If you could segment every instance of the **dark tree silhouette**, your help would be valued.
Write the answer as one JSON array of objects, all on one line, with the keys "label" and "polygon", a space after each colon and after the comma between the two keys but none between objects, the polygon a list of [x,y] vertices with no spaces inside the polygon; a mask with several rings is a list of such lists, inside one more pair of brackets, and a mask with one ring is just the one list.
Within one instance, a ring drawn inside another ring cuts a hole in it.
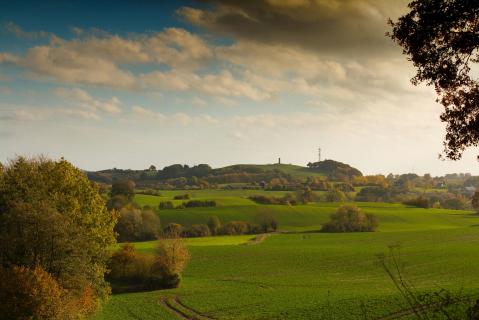
[{"label": "dark tree silhouette", "polygon": [[444,144],[444,155],[448,158],[454,160],[460,159],[466,147],[479,146],[479,86],[478,79],[471,74],[471,67],[479,61],[479,0],[416,0],[409,4],[410,12],[400,18],[395,22],[389,20],[392,30],[388,35],[403,48],[403,52],[417,69],[417,73],[412,80],[413,85],[424,83],[434,86],[438,96],[438,100],[445,108],[441,116],[441,120],[446,123],[446,132]]}]

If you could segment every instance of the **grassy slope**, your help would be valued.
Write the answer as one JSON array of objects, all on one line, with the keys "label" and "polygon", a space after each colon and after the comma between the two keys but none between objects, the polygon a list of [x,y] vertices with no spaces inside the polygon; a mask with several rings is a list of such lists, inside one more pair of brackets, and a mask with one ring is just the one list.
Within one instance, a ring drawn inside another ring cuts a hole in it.
[{"label": "grassy slope", "polygon": [[[387,251],[389,245],[397,243],[401,244],[406,271],[420,289],[443,287],[457,289],[463,287],[467,290],[476,289],[479,278],[476,267],[479,262],[479,233],[476,227],[479,217],[466,212],[447,210],[431,210],[408,208],[401,205],[360,203],[364,211],[378,214],[381,224],[379,233],[332,234],[302,233],[275,235],[256,245],[246,246],[240,244],[247,241],[247,237],[188,239],[192,259],[183,275],[182,287],[178,289],[134,294],[114,295],[97,319],[169,319],[173,316],[156,303],[162,296],[178,295],[184,303],[197,310],[208,313],[219,319],[359,319],[361,300],[378,316],[396,309],[394,302],[396,292],[383,270],[375,264],[376,254]],[[274,206],[272,213],[278,218],[282,230],[315,230],[338,204],[317,204],[297,207]],[[266,206],[242,203],[245,199],[238,198],[236,205],[231,203],[214,209],[214,213],[223,220],[249,218],[253,219],[258,211]],[[192,209],[182,212],[175,210],[160,213],[163,220],[202,221],[212,212],[201,209]],[[155,242],[137,244],[142,251],[149,252],[154,248]]]},{"label": "grassy slope", "polygon": [[[322,173],[315,172],[306,167],[290,164],[265,164],[261,165],[249,164],[240,165],[243,166],[253,168],[260,168],[266,170],[273,170],[278,169],[285,173],[290,175],[295,178],[304,179],[311,176],[324,176],[324,174]],[[227,168],[229,167],[224,167]]]}]

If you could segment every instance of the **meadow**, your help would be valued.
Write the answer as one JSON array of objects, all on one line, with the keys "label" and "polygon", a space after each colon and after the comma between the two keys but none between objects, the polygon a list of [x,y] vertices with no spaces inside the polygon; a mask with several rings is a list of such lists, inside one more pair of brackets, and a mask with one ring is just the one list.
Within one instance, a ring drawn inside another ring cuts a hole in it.
[{"label": "meadow", "polygon": [[[274,216],[279,223],[280,233],[274,234],[261,241],[252,241],[255,236],[228,236],[186,239],[192,258],[184,273],[181,285],[178,289],[114,295],[95,319],[362,319],[379,319],[402,308],[399,303],[397,290],[377,261],[377,254],[387,253],[390,245],[399,245],[405,274],[420,291],[435,290],[445,288],[454,292],[461,290],[477,294],[479,251],[479,217],[468,211],[411,208],[398,204],[374,203],[357,203],[365,212],[377,215],[380,222],[379,231],[372,233],[328,234],[316,232],[340,204],[334,203],[315,203],[297,206],[258,205],[246,198],[259,191],[230,190],[188,191],[196,199],[217,200],[218,207],[166,210],[158,211],[163,225],[173,221],[187,226],[196,223],[205,223],[210,215],[216,215],[224,222],[235,220],[257,221],[259,215],[266,213]],[[185,191],[164,191],[161,197],[136,195],[136,202],[153,206]],[[140,252],[154,252],[156,241],[134,243]]]}]

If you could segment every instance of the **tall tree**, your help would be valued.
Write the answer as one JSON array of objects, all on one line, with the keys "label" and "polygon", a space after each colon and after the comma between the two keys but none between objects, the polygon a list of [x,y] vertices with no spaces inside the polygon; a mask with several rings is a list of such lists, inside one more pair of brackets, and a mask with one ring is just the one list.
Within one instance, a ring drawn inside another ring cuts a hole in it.
[{"label": "tall tree", "polygon": [[409,5],[410,11],[395,22],[390,21],[393,31],[387,34],[403,48],[403,52],[418,70],[412,82],[415,86],[422,82],[434,86],[438,97],[437,101],[445,107],[440,119],[446,123],[446,132],[444,144],[444,152],[446,157],[455,160],[460,159],[464,151],[467,147],[479,145],[479,82],[471,74],[471,66],[479,61],[479,1],[473,0],[414,0]]},{"label": "tall tree", "polygon": [[24,266],[30,268],[40,267],[54,277],[61,287],[73,297],[80,299],[87,292],[92,292],[98,303],[109,294],[109,287],[104,278],[107,260],[109,256],[109,248],[115,241],[113,229],[116,219],[107,210],[103,199],[100,195],[97,186],[91,183],[83,173],[65,160],[54,161],[43,159],[28,160],[20,157],[5,166],[0,178],[0,267],[11,268],[15,266]]}]

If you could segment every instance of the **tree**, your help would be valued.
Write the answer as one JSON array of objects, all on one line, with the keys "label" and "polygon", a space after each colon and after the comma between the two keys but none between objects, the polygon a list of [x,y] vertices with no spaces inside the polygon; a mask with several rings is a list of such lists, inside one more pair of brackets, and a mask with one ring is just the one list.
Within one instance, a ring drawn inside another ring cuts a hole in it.
[{"label": "tree", "polygon": [[156,253],[155,260],[152,266],[152,273],[161,275],[163,285],[167,288],[171,288],[178,287],[180,280],[180,274],[184,269],[190,257],[189,252],[182,239],[175,238],[177,239],[171,239],[160,241],[157,248]]},{"label": "tree", "polygon": [[312,190],[308,187],[307,188],[300,190],[299,189],[296,193],[296,199],[299,203],[306,204],[309,202],[310,202],[314,201],[315,197],[315,196]]},{"label": "tree", "polygon": [[120,195],[125,197],[130,201],[133,199],[134,195],[135,187],[135,183],[131,180],[120,180],[118,181],[117,181],[112,184],[111,195],[113,197]]},{"label": "tree", "polygon": [[176,238],[180,237],[183,231],[183,227],[179,224],[175,223],[171,223],[167,225],[163,231],[163,234],[165,238]]},{"label": "tree", "polygon": [[471,202],[473,208],[478,212],[479,212],[479,192],[477,191],[476,191],[473,196]]},{"label": "tree", "polygon": [[208,220],[207,224],[209,228],[212,235],[217,235],[221,228],[221,223],[218,217],[216,216],[211,216]]},{"label": "tree", "polygon": [[80,299],[88,288],[92,290],[97,304],[109,294],[109,287],[103,278],[107,269],[106,264],[110,254],[109,247],[115,243],[113,228],[117,218],[107,211],[104,200],[98,192],[98,187],[89,181],[84,173],[65,160],[54,161],[41,158],[29,160],[19,157],[6,166],[0,180],[0,244],[0,265],[7,268],[18,265],[30,268],[41,267],[53,277],[61,287],[68,291],[70,295]]},{"label": "tree", "polygon": [[132,241],[139,240],[142,226],[142,222],[141,211],[137,209],[133,208],[122,208],[119,213],[118,222],[115,227],[115,231],[118,235],[118,242]]},{"label": "tree", "polygon": [[63,319],[62,309],[64,309],[62,299],[65,293],[56,280],[47,272],[39,266],[32,268],[14,266],[7,268],[0,267],[0,313],[3,319],[18,319],[22,320],[33,319]]},{"label": "tree", "polygon": [[142,210],[131,207],[125,207],[120,210],[118,221],[115,227],[115,231],[118,233],[118,242],[153,240],[158,238],[161,233],[161,226],[159,216],[152,210],[147,208]]},{"label": "tree", "polygon": [[161,224],[160,217],[151,209],[143,209],[141,215],[142,215],[141,238],[141,240],[150,240],[157,239],[161,234],[162,229],[161,228]]},{"label": "tree", "polygon": [[438,97],[437,101],[444,105],[444,111],[441,115],[441,120],[446,123],[446,132],[444,144],[444,152],[447,158],[454,160],[460,159],[465,148],[479,145],[479,81],[471,76],[471,68],[472,64],[479,62],[479,23],[477,23],[479,15],[479,2],[472,0],[438,0],[430,1],[414,0],[409,4],[410,12],[400,18],[395,22],[389,21],[393,31],[387,34],[403,48],[403,52],[418,70],[412,82],[415,86],[422,82],[434,86]]}]

